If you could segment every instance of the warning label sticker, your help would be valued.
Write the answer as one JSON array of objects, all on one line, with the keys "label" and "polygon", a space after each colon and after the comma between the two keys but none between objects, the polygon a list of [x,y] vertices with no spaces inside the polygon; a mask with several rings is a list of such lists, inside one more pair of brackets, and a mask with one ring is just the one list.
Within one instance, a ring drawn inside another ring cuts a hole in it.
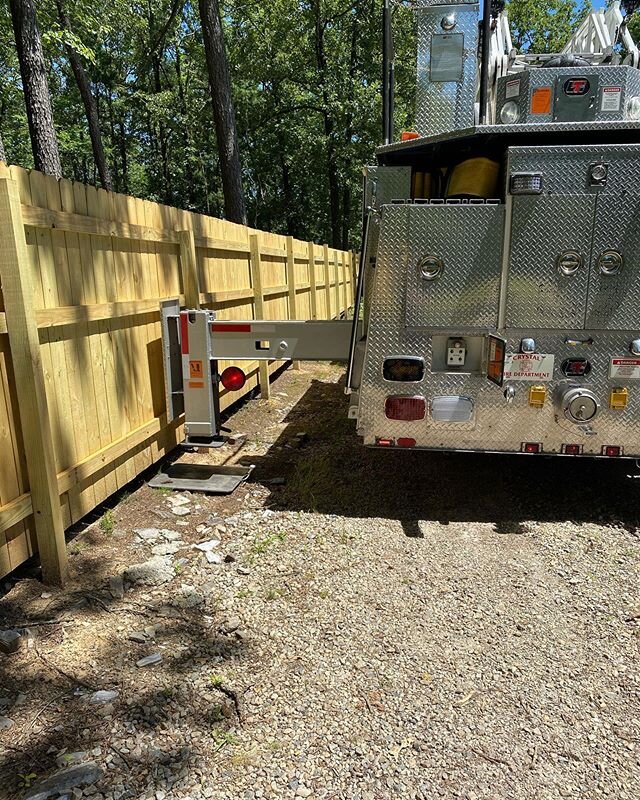
[{"label": "warning label sticker", "polygon": [[621,107],[622,88],[618,86],[606,86],[602,88],[601,107],[601,111],[606,112],[618,112]]},{"label": "warning label sticker", "polygon": [[505,95],[506,99],[517,97],[520,95],[520,87],[521,83],[520,79],[515,79],[507,81],[506,86]]},{"label": "warning label sticker", "polygon": [[507,353],[505,358],[504,375],[504,380],[543,382],[547,382],[551,380],[553,376],[555,356],[553,354],[521,353]]},{"label": "warning label sticker", "polygon": [[190,379],[203,379],[203,362],[200,360],[192,360],[189,362],[190,374]]},{"label": "warning label sticker", "polygon": [[640,380],[640,358],[612,358],[610,364],[609,377],[614,379],[635,380]]}]

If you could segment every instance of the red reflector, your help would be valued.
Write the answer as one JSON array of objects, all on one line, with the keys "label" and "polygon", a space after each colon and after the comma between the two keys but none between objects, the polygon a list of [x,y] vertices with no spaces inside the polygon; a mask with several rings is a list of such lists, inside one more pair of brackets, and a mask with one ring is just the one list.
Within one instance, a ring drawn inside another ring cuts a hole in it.
[{"label": "red reflector", "polygon": [[420,396],[407,397],[405,396],[390,396],[386,398],[385,407],[385,414],[387,418],[402,421],[414,421],[424,419],[426,414],[426,401],[424,397]]},{"label": "red reflector", "polygon": [[529,442],[527,443],[522,443],[522,452],[532,454],[540,453],[542,451],[542,447],[540,443],[533,443]]},{"label": "red reflector", "polygon": [[412,438],[405,437],[397,438],[396,444],[400,447],[414,447],[416,444],[416,440]]},{"label": "red reflector", "polygon": [[607,445],[602,448],[602,454],[609,457],[616,457],[622,455],[622,448],[619,446],[615,446]]},{"label": "red reflector", "polygon": [[246,381],[246,377],[243,371],[239,368],[231,365],[224,370],[220,377],[221,382],[225,389],[232,391],[237,391],[243,388]]},{"label": "red reflector", "polygon": [[189,336],[188,327],[189,323],[187,310],[180,313],[181,345],[181,350],[182,354],[189,354]]},{"label": "red reflector", "polygon": [[582,452],[582,445],[576,444],[565,444],[562,449],[562,453],[570,455],[580,455]]},{"label": "red reflector", "polygon": [[419,133],[412,131],[403,131],[401,134],[401,140],[402,142],[416,139],[420,138]]},{"label": "red reflector", "polygon": [[213,332],[251,332],[251,324],[240,324],[218,323],[212,323],[212,328]]},{"label": "red reflector", "polygon": [[381,438],[377,438],[375,443],[379,446],[386,446],[386,447],[395,445],[394,444],[394,440],[393,439]]}]

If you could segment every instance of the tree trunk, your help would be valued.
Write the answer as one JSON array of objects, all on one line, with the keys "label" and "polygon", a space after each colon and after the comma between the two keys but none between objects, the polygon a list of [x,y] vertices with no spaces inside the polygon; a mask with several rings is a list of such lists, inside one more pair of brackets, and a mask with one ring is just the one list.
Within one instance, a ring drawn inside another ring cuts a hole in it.
[{"label": "tree trunk", "polygon": [[[97,104],[83,65],[77,52],[68,45],[66,48],[70,64],[84,105],[95,162],[102,186],[108,191],[112,191],[113,187],[111,174],[106,158],[100,128]],[[56,0],[57,10],[62,27],[71,32],[71,25],[62,0]]]},{"label": "tree trunk", "polygon": [[324,42],[325,24],[321,16],[320,0],[313,0],[313,10],[315,18],[315,43],[318,78],[322,96],[324,129],[327,157],[327,170],[329,194],[331,237],[332,247],[339,248],[341,243],[340,206],[340,196],[335,147],[334,134],[335,124],[329,108],[329,97],[327,83],[327,63]]},{"label": "tree trunk", "polygon": [[0,133],[0,161],[5,162],[6,162],[6,156],[2,138],[2,137]]},{"label": "tree trunk", "polygon": [[361,19],[361,12],[360,3],[356,0],[353,9],[354,10],[351,35],[351,45],[348,78],[348,89],[346,106],[347,114],[344,141],[345,150],[344,167],[344,181],[342,197],[342,227],[341,248],[346,251],[350,249],[349,239],[351,223],[351,210],[352,196],[350,180],[353,163],[352,155],[353,121],[353,112],[355,100],[355,94],[354,90],[358,60],[358,47],[359,19]]},{"label": "tree trunk", "polygon": [[10,0],[11,15],[20,67],[27,115],[34,159],[36,169],[59,178],[63,176],[54,125],[51,101],[41,40],[36,18],[36,9],[34,0]]},{"label": "tree trunk", "polygon": [[235,113],[231,90],[231,84],[226,54],[218,0],[199,0],[199,8],[212,102],[224,197],[225,216],[228,220],[246,225],[246,210],[242,185],[241,168],[238,147]]}]

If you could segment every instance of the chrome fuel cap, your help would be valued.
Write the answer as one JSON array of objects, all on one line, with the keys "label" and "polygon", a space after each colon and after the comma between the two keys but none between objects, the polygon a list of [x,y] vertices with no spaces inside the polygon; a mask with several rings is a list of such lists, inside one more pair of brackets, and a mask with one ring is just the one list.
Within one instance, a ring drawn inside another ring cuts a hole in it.
[{"label": "chrome fuel cap", "polygon": [[579,424],[588,422],[594,419],[598,412],[599,408],[598,402],[596,397],[590,390],[579,387],[574,387],[567,390],[562,397],[562,408],[565,418],[574,423]]}]

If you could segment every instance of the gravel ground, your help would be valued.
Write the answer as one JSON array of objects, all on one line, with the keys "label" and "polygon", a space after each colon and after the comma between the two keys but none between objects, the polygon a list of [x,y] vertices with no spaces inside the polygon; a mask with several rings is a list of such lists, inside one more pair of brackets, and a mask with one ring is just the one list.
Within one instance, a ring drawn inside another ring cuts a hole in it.
[{"label": "gravel ground", "polygon": [[[304,365],[302,371],[287,370],[275,383],[272,401],[253,400],[241,408],[228,424],[244,434],[216,458],[256,464],[252,479],[229,498],[168,494],[141,485],[71,541],[72,579],[64,591],[47,589],[24,572],[0,601],[2,628],[19,630],[18,653],[0,656],[0,798],[93,796],[96,800],[199,798],[492,798],[610,798],[635,800],[640,794],[640,682],[637,669],[640,630],[638,478],[627,463],[364,450],[348,423],[338,367]],[[136,666],[147,655],[154,664]]]}]

